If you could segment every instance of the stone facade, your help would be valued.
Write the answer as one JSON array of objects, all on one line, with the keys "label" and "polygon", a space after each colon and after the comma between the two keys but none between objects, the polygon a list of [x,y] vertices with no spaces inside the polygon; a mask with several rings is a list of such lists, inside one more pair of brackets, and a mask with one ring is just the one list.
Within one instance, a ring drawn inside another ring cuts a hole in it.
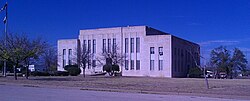
[{"label": "stone facade", "polygon": [[[123,76],[141,76],[164,77],[187,77],[188,68],[194,67],[196,62],[198,64],[200,63],[199,54],[200,50],[199,45],[185,40],[163,32],[147,26],[129,26],[127,27],[104,28],[94,29],[80,30],[79,39],[63,40],[58,40],[58,70],[63,70],[63,64],[69,65],[70,60],[68,54],[70,54],[67,50],[71,49],[73,53],[77,53],[72,56],[77,58],[71,58],[72,61],[71,64],[77,64],[78,54],[83,47],[87,47],[90,51],[92,55],[91,59],[97,65],[86,68],[86,74],[91,74],[97,72],[102,72],[102,66],[104,65],[98,62],[105,62],[102,60],[98,60],[98,59],[104,51],[112,51],[114,45],[118,46],[117,47],[116,51],[126,56],[123,65],[120,65],[120,69]],[[67,54],[62,55],[65,49]],[[63,60],[67,62],[62,63]]]}]

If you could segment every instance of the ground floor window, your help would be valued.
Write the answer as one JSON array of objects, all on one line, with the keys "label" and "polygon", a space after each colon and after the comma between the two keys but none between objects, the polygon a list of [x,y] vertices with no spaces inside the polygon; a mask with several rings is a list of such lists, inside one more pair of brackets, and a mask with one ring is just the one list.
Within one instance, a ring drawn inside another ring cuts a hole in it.
[{"label": "ground floor window", "polygon": [[125,70],[128,70],[128,60],[125,60]]},{"label": "ground floor window", "polygon": [[140,70],[140,60],[136,60],[136,70]]},{"label": "ground floor window", "polygon": [[163,70],[163,60],[159,60],[159,71]]},{"label": "ground floor window", "polygon": [[154,60],[150,60],[150,70],[154,70]]},{"label": "ground floor window", "polygon": [[134,70],[134,60],[131,60],[131,65],[130,70]]},{"label": "ground floor window", "polygon": [[66,61],[65,58],[64,60],[63,58],[63,68],[64,68],[66,64],[65,65]]},{"label": "ground floor window", "polygon": [[96,60],[92,60],[92,66],[95,67],[96,67]]}]

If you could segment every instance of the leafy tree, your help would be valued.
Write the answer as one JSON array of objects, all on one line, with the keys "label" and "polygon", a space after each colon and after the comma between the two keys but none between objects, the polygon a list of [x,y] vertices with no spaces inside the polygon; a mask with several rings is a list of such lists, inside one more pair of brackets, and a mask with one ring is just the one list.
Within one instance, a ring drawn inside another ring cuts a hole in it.
[{"label": "leafy tree", "polygon": [[223,72],[227,72],[225,73],[229,76],[228,77],[232,78],[233,74],[233,72],[237,70],[238,69],[244,72],[246,69],[247,61],[245,56],[242,51],[237,48],[234,49],[233,55],[231,55],[229,50],[224,46],[219,46],[221,47],[215,48],[215,49],[211,51],[211,60],[210,60],[212,64],[216,67],[216,75],[218,75],[218,73]]},{"label": "leafy tree", "polygon": [[10,34],[9,34],[6,40],[7,40],[6,46],[3,45],[3,43],[4,39],[1,39],[0,46],[0,54],[1,58],[6,60],[12,64],[13,64],[14,71],[14,75],[15,79],[17,79],[16,70],[16,68],[22,65],[26,67],[26,77],[28,80],[28,68],[30,60],[31,59],[35,59],[37,58],[43,53],[46,46],[46,43],[44,42],[40,39],[39,38],[37,39],[32,40],[30,39],[26,36],[22,34],[21,35],[15,34],[14,35]]},{"label": "leafy tree", "polygon": [[248,62],[245,55],[243,53],[240,49],[236,48],[235,47],[234,52],[232,57],[233,69],[236,70],[237,69],[242,71],[242,73],[245,73],[246,71],[247,66]]},{"label": "leafy tree", "polygon": [[[216,70],[218,73],[221,72],[226,72],[228,76],[230,73],[231,75],[232,67],[231,59],[230,55],[230,51],[225,48],[227,47],[221,46],[217,48],[216,48],[213,50],[211,52],[210,57],[211,55],[211,60],[210,60],[212,64],[216,67],[217,67]],[[217,73],[216,74],[217,76]]]}]

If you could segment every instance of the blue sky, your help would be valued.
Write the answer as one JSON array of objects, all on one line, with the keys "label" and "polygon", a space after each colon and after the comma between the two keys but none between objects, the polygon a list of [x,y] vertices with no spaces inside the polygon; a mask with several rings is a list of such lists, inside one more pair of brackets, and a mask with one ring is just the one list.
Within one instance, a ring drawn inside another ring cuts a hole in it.
[{"label": "blue sky", "polygon": [[[250,0],[87,0],[13,0],[8,0],[9,8],[9,24],[8,31],[15,33],[25,33],[32,37],[43,37],[55,46],[58,39],[71,38],[77,38],[80,29],[121,26],[134,25],[147,25],[152,27],[174,35],[200,44],[202,54],[208,58],[208,54],[212,49],[221,45],[225,45],[230,48],[237,47],[241,49],[246,53],[248,58],[250,59],[250,35]],[[0,5],[4,5],[6,0],[1,0]],[[0,30],[4,30],[3,24],[0,24]],[[0,19],[3,18],[4,14],[0,12]]]}]

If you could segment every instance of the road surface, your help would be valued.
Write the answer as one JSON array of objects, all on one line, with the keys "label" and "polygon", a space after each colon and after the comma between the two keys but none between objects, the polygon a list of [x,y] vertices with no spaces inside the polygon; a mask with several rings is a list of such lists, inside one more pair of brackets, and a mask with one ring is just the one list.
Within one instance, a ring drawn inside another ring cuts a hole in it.
[{"label": "road surface", "polygon": [[31,87],[16,85],[0,85],[0,101],[243,101],[245,100],[225,99],[216,98],[202,97],[189,96],[177,95],[163,95],[149,94],[129,93],[112,92],[94,91],[90,91],[75,89],[71,89],[53,88],[49,88],[43,87],[45,88],[37,87]]}]

